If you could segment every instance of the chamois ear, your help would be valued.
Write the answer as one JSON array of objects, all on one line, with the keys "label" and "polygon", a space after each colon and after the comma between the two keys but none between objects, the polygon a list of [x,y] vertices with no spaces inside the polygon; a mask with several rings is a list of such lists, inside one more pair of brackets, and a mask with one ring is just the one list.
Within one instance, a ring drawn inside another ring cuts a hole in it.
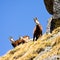
[{"label": "chamois ear", "polygon": [[9,40],[12,42],[10,43],[15,42],[13,38],[14,37],[9,37]]}]

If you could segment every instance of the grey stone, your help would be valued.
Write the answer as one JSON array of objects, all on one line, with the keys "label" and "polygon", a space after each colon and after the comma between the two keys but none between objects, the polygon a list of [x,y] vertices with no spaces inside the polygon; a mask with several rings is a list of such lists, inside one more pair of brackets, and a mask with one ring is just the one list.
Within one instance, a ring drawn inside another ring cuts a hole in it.
[{"label": "grey stone", "polygon": [[55,19],[60,18],[60,0],[44,0],[44,3],[48,12],[53,15],[53,19]]},{"label": "grey stone", "polygon": [[50,29],[52,18],[53,17],[49,18],[47,24],[48,22],[47,26],[46,31],[47,34],[50,33]]},{"label": "grey stone", "polygon": [[49,57],[43,60],[60,60],[60,55],[56,55]]},{"label": "grey stone", "polygon": [[58,27],[60,27],[60,0],[44,0],[45,5],[47,10],[51,15],[52,13],[52,18],[51,18],[48,20],[47,29],[46,33],[50,33],[48,32],[52,33],[52,31]]},{"label": "grey stone", "polygon": [[53,15],[53,19],[57,19],[60,18],[60,0],[54,0],[53,5],[53,10],[54,14]]}]

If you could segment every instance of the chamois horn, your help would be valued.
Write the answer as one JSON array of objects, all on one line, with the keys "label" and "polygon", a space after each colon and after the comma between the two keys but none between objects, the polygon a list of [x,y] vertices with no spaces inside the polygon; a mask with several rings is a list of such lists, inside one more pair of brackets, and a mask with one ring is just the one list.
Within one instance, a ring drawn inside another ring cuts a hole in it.
[{"label": "chamois horn", "polygon": [[40,24],[37,17],[33,18],[33,19],[36,24],[36,25]]},{"label": "chamois horn", "polygon": [[10,43],[14,42],[14,41],[13,37],[9,37],[9,40],[12,42]]}]

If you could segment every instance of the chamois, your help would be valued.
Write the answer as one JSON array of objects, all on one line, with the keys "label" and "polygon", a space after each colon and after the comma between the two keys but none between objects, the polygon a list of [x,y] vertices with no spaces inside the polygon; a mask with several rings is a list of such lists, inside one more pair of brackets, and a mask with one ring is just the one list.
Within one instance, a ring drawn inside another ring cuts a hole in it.
[{"label": "chamois", "polygon": [[24,37],[20,37],[18,40],[14,41],[14,40],[11,36],[10,39],[11,43],[13,47],[15,47],[22,43],[22,44],[28,42],[29,36],[22,36]]},{"label": "chamois", "polygon": [[38,39],[42,34],[42,27],[39,22],[37,18],[38,17],[34,18],[34,23],[35,21],[36,25],[33,31],[33,41]]}]

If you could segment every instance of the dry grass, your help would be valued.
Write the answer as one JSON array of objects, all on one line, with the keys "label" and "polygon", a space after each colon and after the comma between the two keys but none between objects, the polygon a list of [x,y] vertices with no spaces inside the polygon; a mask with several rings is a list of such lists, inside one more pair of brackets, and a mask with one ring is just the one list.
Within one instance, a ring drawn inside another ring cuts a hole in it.
[{"label": "dry grass", "polygon": [[[5,55],[0,58],[0,60],[34,60],[32,59],[36,60],[42,60],[49,57],[60,54],[60,27],[56,29],[55,29],[52,34],[45,34],[36,41],[32,42],[34,41],[27,42],[29,43],[22,44],[18,46],[10,51]],[[47,51],[45,51],[47,47],[51,47],[52,48]],[[42,53],[43,52],[45,53]],[[39,56],[39,54],[40,54],[40,55]],[[38,59],[36,59],[36,58],[37,58]]]}]

